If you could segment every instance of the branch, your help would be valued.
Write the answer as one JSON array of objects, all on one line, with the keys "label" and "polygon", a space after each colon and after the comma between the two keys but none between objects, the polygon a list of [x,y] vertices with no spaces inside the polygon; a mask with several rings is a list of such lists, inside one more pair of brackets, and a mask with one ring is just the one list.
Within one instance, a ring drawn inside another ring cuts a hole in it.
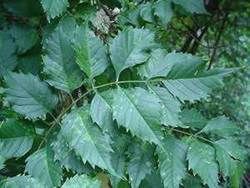
[{"label": "branch", "polygon": [[217,34],[216,41],[215,39],[214,49],[213,49],[211,57],[209,62],[208,69],[208,70],[211,69],[213,63],[215,59],[218,47],[218,46],[220,42],[221,37],[226,25],[228,14],[229,13],[226,13],[223,19],[221,26],[218,31]]}]

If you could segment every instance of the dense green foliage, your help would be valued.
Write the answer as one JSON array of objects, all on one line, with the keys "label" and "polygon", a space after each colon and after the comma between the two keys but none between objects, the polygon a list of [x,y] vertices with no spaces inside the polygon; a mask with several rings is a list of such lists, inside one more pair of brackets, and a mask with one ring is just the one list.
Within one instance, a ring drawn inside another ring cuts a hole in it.
[{"label": "dense green foliage", "polygon": [[156,188],[160,187],[173,188],[207,187],[212,188],[249,186],[250,150],[250,116],[249,47],[250,41],[249,20],[250,6],[247,1],[232,2],[224,0],[219,3],[215,1],[191,0],[110,0],[39,0],[3,0],[0,4],[0,162],[0,188],[39,187],[87,188],[108,187]]}]

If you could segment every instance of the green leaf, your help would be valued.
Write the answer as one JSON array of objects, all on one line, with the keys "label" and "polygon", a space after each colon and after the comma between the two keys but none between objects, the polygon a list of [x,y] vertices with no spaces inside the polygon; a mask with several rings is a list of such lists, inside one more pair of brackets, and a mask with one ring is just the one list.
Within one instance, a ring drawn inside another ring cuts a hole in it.
[{"label": "green leaf", "polygon": [[148,61],[144,64],[140,65],[138,71],[141,76],[151,79],[151,78],[160,77],[164,77],[168,76],[169,79],[185,78],[189,78],[194,76],[194,75],[197,71],[203,65],[202,61],[198,58],[189,54],[179,53],[174,52],[170,53],[167,54],[165,50],[161,49],[157,49],[152,52],[150,57]]},{"label": "green leaf", "polygon": [[6,31],[0,31],[0,76],[3,76],[7,71],[11,71],[12,70],[16,67],[17,61],[17,57],[15,53],[16,51],[16,46],[10,33],[9,32],[9,31],[4,30]]},{"label": "green leaf", "polygon": [[129,11],[121,12],[120,16],[119,14],[118,17],[120,23],[125,25],[127,23],[137,26],[138,26],[140,25],[139,21],[140,17],[140,10],[142,10],[138,7],[132,7],[134,8],[127,10]]},{"label": "green leaf", "polygon": [[37,55],[32,55],[22,56],[22,57],[18,59],[18,63],[17,68],[19,70],[23,73],[26,74],[30,73],[34,75],[39,75],[42,70],[42,59],[40,55],[39,54]]},{"label": "green leaf", "polygon": [[119,77],[120,73],[125,69],[144,62],[148,59],[149,55],[146,51],[148,49],[154,45],[154,34],[148,30],[144,29],[133,29],[129,28],[129,29],[119,33],[117,37],[113,39],[110,49],[112,63],[114,67],[116,72],[116,76]]},{"label": "green leaf", "polygon": [[204,63],[198,58],[189,54],[177,53],[173,52],[173,53],[166,54],[163,50],[158,49],[153,51],[149,60],[144,64],[138,67],[138,71],[140,75],[149,79],[157,77],[167,77],[167,80],[163,82],[166,87],[173,95],[177,97],[182,101],[188,100],[191,101],[198,100],[202,98],[206,98],[213,88],[217,88],[223,85],[222,78],[227,74],[233,71],[230,69],[223,70],[203,71]]},{"label": "green leaf", "polygon": [[76,61],[77,63],[83,71],[88,77],[92,79],[97,76],[104,72],[108,65],[108,58],[106,54],[106,49],[104,45],[101,40],[97,37],[95,35],[87,26],[82,26],[78,28],[75,41]]},{"label": "green leaf", "polygon": [[158,17],[161,23],[165,26],[170,22],[172,17],[173,17],[173,12],[171,4],[171,0],[159,0],[155,3],[154,8],[154,15]]},{"label": "green leaf", "polygon": [[74,50],[72,46],[71,37],[70,39],[69,34],[74,35],[75,30],[77,26],[74,19],[71,18],[67,18],[61,21],[55,30],[45,41],[43,47],[47,52],[45,56],[43,56],[44,67],[44,71],[48,77],[47,82],[51,85],[66,92],[70,92],[77,88],[82,84],[83,78],[81,71],[75,62],[76,61],[75,56]]},{"label": "green leaf", "polygon": [[4,163],[6,159],[0,155],[0,170],[4,168]]},{"label": "green leaf", "polygon": [[215,151],[213,147],[209,145],[193,139],[188,149],[187,157],[189,169],[192,169],[194,174],[198,174],[201,178],[202,179],[204,184],[206,184],[211,188],[215,188],[219,187],[218,184],[218,166],[215,160]]},{"label": "green leaf", "polygon": [[192,176],[188,174],[184,180],[183,183],[183,187],[186,188],[191,188],[189,187],[196,188],[203,188],[204,186],[202,184],[201,179],[197,176]]},{"label": "green leaf", "polygon": [[161,49],[157,49],[153,51],[152,52],[147,62],[139,66],[138,71],[139,74],[143,77],[145,77],[149,79],[157,77],[166,77],[169,72],[171,69],[172,65],[171,63],[173,59],[172,54],[167,54],[165,50]]},{"label": "green leaf", "polygon": [[62,188],[101,188],[101,181],[100,183],[97,179],[91,178],[85,175],[75,175],[75,176],[71,178],[66,180],[64,184],[63,183]]},{"label": "green leaf", "polygon": [[66,11],[66,10],[69,5],[69,4],[68,0],[40,0],[43,8],[47,15],[47,19],[49,20],[61,15],[62,15],[62,13]]},{"label": "green leaf", "polygon": [[231,121],[228,118],[224,116],[219,116],[221,117],[217,117],[209,121],[207,125],[203,128],[201,132],[214,134],[219,136],[224,137],[232,136],[239,132],[240,129]]},{"label": "green leaf", "polygon": [[171,57],[169,61],[172,66],[170,71],[167,76],[168,80],[164,81],[164,84],[171,93],[182,101],[186,100],[191,101],[198,100],[202,98],[206,98],[213,88],[218,87],[222,85],[222,76],[224,72],[221,73],[222,75],[218,74],[216,71],[209,74],[207,72],[203,73],[198,73],[202,71],[203,62],[198,58],[189,54],[177,53],[171,53],[169,56]]},{"label": "green leaf", "polygon": [[110,179],[112,186],[113,187],[115,188],[120,187],[118,185],[121,180],[121,177],[124,177],[125,167],[126,163],[126,159],[124,153],[121,153],[118,148],[117,150],[114,151],[114,153],[112,153],[112,164],[115,170],[119,177],[111,175]]},{"label": "green leaf", "polygon": [[127,148],[129,144],[128,138],[129,140],[129,135],[121,134],[121,133],[119,134],[115,134],[113,138],[113,145],[114,151],[112,154],[112,164],[114,168],[118,175],[118,177],[116,176],[111,175],[110,178],[111,183],[113,188],[117,188],[119,187],[119,183],[123,180],[122,179],[120,179],[125,177],[124,172],[125,174],[126,161],[126,157],[123,153],[127,152]]},{"label": "green leaf", "polygon": [[220,169],[224,176],[226,176],[231,177],[236,170],[240,164],[240,161],[244,160],[245,149],[240,146],[234,141],[230,139],[223,139],[216,141],[214,145],[216,150],[216,158],[219,163]]},{"label": "green leaf", "polygon": [[3,158],[7,159],[15,157],[20,157],[24,155],[32,148],[33,142],[35,136],[35,132],[33,127],[31,125],[27,126],[22,123],[17,121],[13,119],[10,119],[5,122],[3,122],[0,126],[0,153]]},{"label": "green leaf", "polygon": [[230,184],[232,188],[239,188],[242,184],[242,178],[245,173],[245,165],[240,165],[234,170],[236,171],[233,171],[231,176],[230,179]]},{"label": "green leaf", "polygon": [[154,172],[153,172],[145,177],[145,178],[142,182],[140,187],[143,188],[156,188],[154,187],[160,188],[164,188],[160,174],[159,175],[158,171],[154,170]]},{"label": "green leaf", "polygon": [[91,167],[87,164],[84,164],[80,157],[76,155],[75,151],[69,147],[68,143],[67,143],[65,138],[60,134],[59,135],[58,133],[57,138],[52,144],[52,148],[55,154],[54,157],[55,161],[59,161],[60,165],[65,167],[67,170],[71,170],[78,173],[79,174],[85,173],[89,173],[91,171]]},{"label": "green leaf", "polygon": [[54,154],[51,148],[47,147],[42,149],[38,150],[27,158],[26,160],[26,164],[25,171],[29,173],[28,174],[37,179],[49,187],[60,186],[62,178],[62,169],[57,162],[54,161]]},{"label": "green leaf", "polygon": [[23,188],[25,186],[27,188],[44,188],[44,185],[42,184],[37,180],[29,176],[13,176],[15,177],[8,178],[5,180],[4,180],[1,182],[0,183],[1,188]]},{"label": "green leaf", "polygon": [[36,43],[38,41],[38,37],[37,32],[36,30],[30,27],[18,25],[13,25],[10,30],[9,32],[10,32],[15,41],[15,43],[17,46],[17,51],[19,54],[23,54],[24,53],[28,50],[32,48]]},{"label": "green leaf", "polygon": [[63,120],[63,125],[61,131],[61,133],[65,138],[70,148],[74,149],[77,154],[80,155],[84,163],[87,161],[93,166],[97,166],[101,168],[109,171],[114,174],[113,168],[111,162],[111,152],[113,151],[110,145],[110,138],[106,135],[101,132],[91,121],[89,113],[89,109],[83,107],[73,111],[66,116]]},{"label": "green leaf", "polygon": [[139,87],[131,89],[124,89],[120,87],[114,92],[113,105],[113,118],[117,120],[118,125],[120,125],[130,130],[132,134],[137,136],[143,140],[156,143],[155,144],[161,145],[161,141],[162,133],[160,127],[161,112],[161,108],[159,99],[152,94],[145,90]]},{"label": "green leaf", "polygon": [[154,95],[160,100],[161,104],[162,116],[161,118],[162,124],[171,126],[176,127],[181,126],[179,127],[184,127],[179,119],[179,112],[181,111],[180,107],[181,105],[179,101],[170,94],[168,90],[162,87],[158,87],[154,86],[156,87],[150,87],[151,90]]},{"label": "green leaf", "polygon": [[[4,0],[3,3],[4,8],[14,16],[21,17],[26,17],[32,18],[41,16],[42,12],[42,9],[41,4],[39,1],[35,0],[15,1],[17,0]],[[26,23],[24,24],[30,24],[30,22],[29,23],[24,22]],[[29,19],[29,21],[31,21],[33,19]]]},{"label": "green leaf", "polygon": [[129,179],[131,183],[131,187],[134,188],[138,188],[141,182],[146,176],[148,174],[150,174],[153,168],[152,160],[153,154],[153,149],[150,145],[146,144],[145,144],[141,146],[139,145],[134,145],[132,149],[132,153],[130,155],[130,160],[129,162],[127,172],[128,170]]},{"label": "green leaf", "polygon": [[[196,74],[192,71],[193,75],[189,73],[188,72],[185,67],[182,67],[182,68],[178,66],[179,70],[177,70],[175,66],[173,69],[171,69],[175,71],[169,73],[169,79],[165,81],[164,82],[165,87],[175,96],[179,98],[182,101],[190,101],[199,100],[203,98],[207,98],[212,91],[213,89],[218,88],[223,86],[223,77],[228,74],[232,72],[232,70],[230,69],[218,70],[214,70]],[[187,71],[186,73],[184,72]]]},{"label": "green leaf", "polygon": [[184,143],[169,135],[162,141],[163,143],[163,149],[159,148],[158,149],[157,154],[158,152],[159,162],[159,167],[161,176],[163,180],[164,186],[166,188],[179,188],[181,182],[184,177],[185,177],[186,173],[185,157],[186,155],[187,147]]},{"label": "green leaf", "polygon": [[96,93],[96,94],[92,100],[91,103],[90,110],[90,114],[93,121],[94,122],[98,124],[103,130],[109,130],[109,126],[111,126],[113,125],[112,112],[112,108],[100,94]]},{"label": "green leaf", "polygon": [[201,129],[205,127],[208,121],[203,115],[202,117],[202,114],[195,109],[184,109],[180,114],[180,118],[184,126],[190,127],[192,129]]},{"label": "green leaf", "polygon": [[227,139],[221,139],[215,142],[215,146],[218,147],[219,147],[225,150],[228,154],[229,155],[234,159],[240,161],[244,161],[246,154],[245,156],[246,152],[246,151],[244,147],[239,145],[236,141],[231,138]]},{"label": "green leaf", "polygon": [[142,6],[140,8],[140,15],[142,19],[148,22],[154,22],[153,12],[152,10],[152,6],[153,6],[151,2],[146,2],[148,3],[142,4]]},{"label": "green leaf", "polygon": [[4,76],[7,86],[8,87],[5,92],[6,96],[6,100],[10,103],[15,111],[23,115],[27,118],[34,119],[39,117],[44,116],[53,109],[56,105],[58,100],[56,96],[50,91],[47,84],[43,82],[37,77],[30,74],[24,74],[10,73],[10,72],[5,76]]},{"label": "green leaf", "polygon": [[167,62],[171,68],[167,73],[168,80],[169,79],[187,78],[191,78],[195,76],[197,73],[198,72],[204,68],[204,64],[201,60],[201,59],[197,57],[187,53],[180,53],[172,52],[167,55]]},{"label": "green leaf", "polygon": [[204,5],[204,1],[202,0],[173,0],[171,1],[182,6],[185,10],[189,12],[194,13],[202,14],[207,13],[207,12]]}]

